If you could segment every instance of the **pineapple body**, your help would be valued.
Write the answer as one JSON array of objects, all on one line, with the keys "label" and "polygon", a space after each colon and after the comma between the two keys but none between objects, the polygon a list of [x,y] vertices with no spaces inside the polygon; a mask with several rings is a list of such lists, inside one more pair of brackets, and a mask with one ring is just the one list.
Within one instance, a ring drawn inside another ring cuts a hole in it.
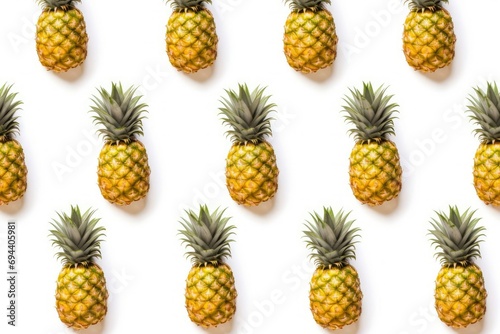
[{"label": "pineapple body", "polygon": [[172,12],[167,24],[166,41],[166,48],[170,63],[178,70],[187,73],[192,73],[210,66],[214,63],[217,56],[217,50],[218,38],[214,19],[210,11],[204,7],[200,9],[184,9]]},{"label": "pineapple body", "polygon": [[484,143],[480,144],[475,154],[473,172],[473,180],[477,195],[485,203],[500,206],[500,142],[496,142],[492,143]]},{"label": "pineapple body", "polygon": [[350,265],[341,267],[323,268],[317,268],[312,276],[310,284],[310,307],[315,321],[320,325],[326,328],[334,330],[342,328],[357,321],[361,315],[362,303],[362,292],[360,288],[360,282],[358,274],[354,267]]},{"label": "pineapple body", "polygon": [[399,155],[397,148],[393,142],[389,140],[385,140],[380,142],[373,141],[365,143],[357,143],[351,152],[349,172],[350,180],[350,185],[354,195],[360,202],[373,206],[379,205],[398,196],[402,186],[401,178],[402,172]]},{"label": "pineapple body", "polygon": [[451,267],[445,266],[439,271],[436,281],[435,296],[435,306],[439,317],[446,325],[456,328],[462,328],[477,322],[482,319],[486,311],[486,301],[487,293],[485,288],[483,274],[480,268],[477,265],[471,264],[466,266],[456,265]]},{"label": "pineapple body", "polygon": [[293,11],[288,15],[285,25],[284,39],[284,51],[288,64],[294,69],[303,73],[309,73],[314,72],[332,65],[336,57],[337,51],[337,43],[338,39],[333,17],[329,11],[325,9],[314,10],[310,9]]},{"label": "pineapple body", "polygon": [[149,190],[149,181],[150,169],[146,149],[140,141],[136,140],[130,143],[106,143],[100,152],[98,164],[98,183],[102,196],[110,202],[120,205],[127,205],[146,196]]},{"label": "pineapple body", "polygon": [[257,205],[270,199],[276,194],[278,186],[278,177],[279,171],[277,167],[275,152],[271,144],[265,141],[256,144],[252,143],[241,144],[237,143],[233,144],[228,154],[226,162],[226,180],[229,193],[233,200],[240,204],[251,206]]},{"label": "pineapple body", "polygon": [[0,205],[7,204],[20,198],[25,194],[27,187],[27,168],[25,162],[24,152],[22,146],[17,140],[12,139],[0,143]]},{"label": "pineapple body", "polygon": [[236,301],[237,293],[235,287],[235,282],[233,273],[230,267],[226,264],[213,265],[209,264],[204,266],[193,266],[189,273],[186,281],[185,300],[189,318],[198,325],[205,327],[213,327],[224,323],[230,320],[233,316],[236,310]]},{"label": "pineapple body", "polygon": [[68,265],[62,268],[57,280],[56,297],[56,307],[60,320],[68,326],[77,330],[86,328],[103,320],[107,312],[107,304],[108,292],[106,286],[106,281],[102,269],[96,264],[93,263],[89,265]]},{"label": "pineapple body", "polygon": [[455,55],[455,46],[456,38],[452,19],[448,11],[443,8],[435,10],[414,10],[409,13],[404,23],[403,44],[403,50],[408,64],[416,70],[424,72],[433,72],[439,69],[450,65]]},{"label": "pineapple body", "polygon": [[74,8],[66,10],[60,8],[56,9],[45,9],[39,17],[36,28],[36,46],[39,60],[44,67],[55,72],[65,72],[82,64],[86,58],[88,38],[86,31],[86,27],[83,15],[78,9]]}]

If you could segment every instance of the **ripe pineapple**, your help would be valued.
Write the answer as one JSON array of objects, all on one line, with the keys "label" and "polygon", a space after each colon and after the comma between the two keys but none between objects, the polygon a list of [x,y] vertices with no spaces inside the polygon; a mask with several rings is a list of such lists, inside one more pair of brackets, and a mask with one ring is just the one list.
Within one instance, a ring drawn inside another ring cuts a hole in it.
[{"label": "ripe pineapple", "polygon": [[27,187],[27,168],[25,162],[24,152],[20,143],[12,137],[19,132],[18,116],[15,113],[20,109],[21,101],[15,101],[17,93],[10,93],[11,86],[4,85],[0,88],[0,205],[8,204],[19,199],[25,194]]},{"label": "ripe pineapple", "polygon": [[292,11],[288,16],[285,25],[284,40],[284,51],[288,64],[297,71],[304,73],[310,73],[331,66],[336,58],[338,37],[337,36],[333,17],[329,11],[325,8],[325,4],[331,4],[331,0],[285,0],[289,5]]},{"label": "ripe pineapple", "polygon": [[437,212],[438,219],[433,218],[431,222],[433,229],[429,231],[432,236],[432,243],[439,251],[435,254],[441,261],[442,267],[437,276],[435,291],[435,305],[439,317],[446,325],[456,328],[462,328],[481,320],[486,311],[486,300],[487,294],[481,269],[474,263],[474,259],[481,256],[479,248],[479,238],[483,236],[484,227],[477,227],[479,219],[473,217],[474,212],[466,210],[462,215],[456,206],[450,206],[448,215],[442,212]]},{"label": "ripe pineapple", "polygon": [[100,97],[93,97],[94,104],[91,111],[95,114],[93,123],[104,125],[104,129],[99,129],[98,133],[104,136],[105,143],[99,155],[98,168],[98,183],[102,196],[110,202],[119,205],[128,205],[145,197],[149,190],[149,182],[150,170],[146,148],[135,136],[143,134],[142,121],[147,105],[139,102],[142,96],[135,96],[136,88],[131,87],[124,91],[121,84],[112,83],[111,94],[103,88],[99,89]]},{"label": "ripe pineapple", "polygon": [[42,6],[43,11],[38,20],[36,28],[36,46],[39,60],[44,67],[55,72],[65,72],[82,64],[86,58],[87,54],[87,46],[88,38],[84,18],[81,12],[75,7],[75,3],[82,1],[80,0],[36,0]]},{"label": "ripe pineapple", "polygon": [[442,3],[449,1],[447,0],[406,0],[409,4],[410,12],[405,20],[403,38],[403,50],[408,64],[416,70],[424,72],[433,72],[450,64],[454,58],[456,37],[454,33],[454,28],[451,16],[447,10],[442,7]]},{"label": "ripe pineapple", "polygon": [[314,260],[317,267],[310,282],[310,307],[315,321],[320,325],[329,329],[340,329],[357,321],[361,315],[362,307],[362,292],[360,286],[359,276],[355,268],[349,264],[349,259],[355,259],[355,243],[354,238],[358,236],[359,228],[352,228],[353,220],[347,221],[349,213],[345,214],[342,210],[334,214],[332,208],[325,208],[322,218],[316,211],[311,215],[313,222],[307,222],[305,234],[308,248],[312,250],[310,258]]},{"label": "ripe pineapple", "polygon": [[205,3],[211,3],[211,0],[168,0],[171,4],[173,11],[167,23],[166,42],[166,48],[170,63],[178,70],[187,73],[192,73],[210,66],[213,64],[217,56],[217,50],[218,38],[214,19],[210,11],[204,7]]},{"label": "ripe pineapple", "polygon": [[193,265],[186,280],[185,299],[187,311],[191,321],[203,327],[214,327],[231,320],[236,310],[236,299],[237,295],[233,273],[230,267],[224,262],[225,258],[231,256],[229,243],[233,241],[230,237],[234,234],[232,225],[227,225],[229,218],[223,217],[224,211],[215,210],[211,214],[206,205],[201,205],[198,216],[193,210],[186,211],[188,218],[182,218],[181,224],[183,229],[178,232],[182,235],[182,243],[192,249],[185,254],[191,261]]},{"label": "ripe pineapple", "polygon": [[388,139],[388,135],[394,135],[393,114],[398,105],[394,103],[388,104],[393,95],[385,95],[386,88],[380,87],[374,92],[371,83],[364,83],[362,92],[355,88],[350,90],[352,96],[346,96],[344,100],[347,104],[343,111],[347,113],[345,117],[347,121],[351,122],[355,127],[348,132],[355,137],[356,143],[350,155],[350,165],[349,169],[350,185],[354,195],[361,203],[373,206],[379,205],[398,196],[402,185],[401,179],[402,173],[398,151],[396,145]]},{"label": "ripe pineapple", "polygon": [[278,186],[278,176],[279,172],[276,162],[276,156],[272,145],[264,139],[272,134],[269,115],[276,105],[268,102],[269,96],[263,96],[264,88],[257,88],[250,93],[246,84],[239,84],[239,91],[227,90],[228,98],[222,98],[223,107],[219,109],[223,122],[233,129],[226,132],[231,138],[233,143],[226,160],[226,181],[228,190],[233,200],[246,206],[255,206],[272,198],[276,193]]},{"label": "ripe pineapple", "polygon": [[473,104],[468,107],[471,114],[470,118],[479,127],[474,131],[479,137],[481,142],[476,152],[474,160],[473,175],[474,186],[478,196],[484,203],[496,206],[500,206],[500,102],[500,95],[496,83],[488,83],[486,92],[479,88],[475,88],[476,97],[472,96],[468,100]]},{"label": "ripe pineapple", "polygon": [[57,279],[56,297],[56,307],[60,320],[69,327],[78,330],[87,328],[103,320],[107,312],[107,304],[108,292],[106,286],[106,282],[103,271],[95,262],[95,258],[101,258],[100,244],[105,228],[96,226],[100,219],[91,217],[95,211],[88,210],[82,215],[78,206],[71,206],[71,214],[58,213],[59,220],[53,220],[51,234],[53,244],[62,250],[56,254],[58,258],[62,259],[63,267]]}]

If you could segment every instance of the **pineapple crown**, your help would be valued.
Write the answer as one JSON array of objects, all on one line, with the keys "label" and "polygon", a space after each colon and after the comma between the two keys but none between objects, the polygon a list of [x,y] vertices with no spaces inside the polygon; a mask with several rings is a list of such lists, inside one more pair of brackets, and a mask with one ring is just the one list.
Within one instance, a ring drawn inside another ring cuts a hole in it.
[{"label": "pineapple crown", "polygon": [[181,242],[193,250],[186,252],[186,257],[191,259],[192,264],[199,266],[210,264],[215,265],[223,263],[224,259],[231,256],[229,243],[234,241],[229,237],[234,234],[233,229],[236,227],[227,224],[230,218],[223,217],[224,210],[220,211],[217,209],[211,214],[206,205],[200,205],[199,214],[191,210],[186,210],[187,218],[182,218],[181,224],[183,228],[178,233],[182,235]]},{"label": "pineapple crown", "polygon": [[321,10],[325,8],[325,4],[331,4],[331,0],[285,0],[285,3],[288,3],[291,10],[296,11],[311,10],[316,11]]},{"label": "pineapple crown", "polygon": [[178,11],[190,9],[193,10],[199,10],[204,7],[204,4],[207,3],[211,4],[212,0],[167,0],[167,3],[170,3],[171,7],[174,11]]},{"label": "pineapple crown", "polygon": [[479,136],[480,140],[484,143],[493,143],[496,141],[500,140],[500,95],[496,83],[489,83],[488,81],[486,91],[484,91],[479,88],[474,88],[477,97],[471,95],[469,99],[471,104],[468,108],[468,112],[470,112],[470,119],[479,127],[473,131]]},{"label": "pineapple crown", "polygon": [[437,212],[438,219],[433,218],[430,225],[434,228],[428,231],[433,237],[431,240],[436,249],[441,249],[436,253],[436,257],[440,259],[441,264],[445,266],[464,265],[471,264],[476,257],[481,257],[479,246],[479,238],[483,236],[484,227],[478,227],[477,224],[480,218],[473,218],[475,211],[468,210],[461,214],[456,206],[450,206],[448,215],[442,212]]},{"label": "pineapple crown", "polygon": [[61,9],[66,10],[74,7],[75,3],[78,3],[82,1],[80,0],[37,0],[37,3],[44,9]]},{"label": "pineapple crown", "polygon": [[358,232],[360,228],[352,228],[353,220],[348,220],[349,213],[345,214],[342,209],[338,213],[334,213],[331,207],[324,207],[322,218],[317,212],[311,213],[312,222],[307,221],[305,225],[307,229],[303,232],[307,240],[307,247],[312,250],[310,257],[318,267],[322,268],[341,267],[348,264],[349,259],[355,259],[355,243],[354,238],[359,236]]},{"label": "pineapple crown", "polygon": [[147,105],[139,102],[142,96],[135,96],[136,88],[131,87],[124,91],[121,83],[118,84],[112,83],[111,93],[102,88],[98,89],[100,97],[94,96],[92,100],[95,105],[91,107],[91,112],[96,113],[93,117],[95,123],[105,126],[97,132],[103,136],[107,143],[114,143],[123,142],[128,143],[136,140],[136,135],[143,135],[142,119],[146,117],[142,114],[146,112]]},{"label": "pineapple crown", "polygon": [[415,11],[422,11],[429,10],[433,12],[438,10],[442,8],[442,3],[446,3],[449,1],[447,0],[405,0],[406,3],[408,3],[410,10]]},{"label": "pineapple crown", "polygon": [[0,142],[4,142],[12,139],[15,134],[19,133],[19,125],[17,121],[18,117],[16,113],[20,108],[22,102],[16,99],[17,93],[9,93],[12,85],[8,86],[5,83],[0,89]]},{"label": "pineapple crown", "polygon": [[355,88],[350,90],[352,96],[347,96],[343,99],[347,104],[342,111],[346,113],[345,117],[346,121],[351,122],[355,127],[348,132],[354,136],[355,140],[361,142],[381,141],[386,140],[388,135],[395,135],[394,128],[393,113],[398,112],[395,108],[399,106],[395,103],[389,104],[392,95],[385,95],[386,88],[381,86],[374,92],[371,83],[363,83],[363,90],[362,92]]},{"label": "pineapple crown", "polygon": [[71,211],[70,215],[63,213],[57,213],[59,220],[54,219],[52,225],[54,229],[50,230],[50,234],[52,237],[52,244],[62,248],[60,252],[56,253],[58,259],[61,258],[64,265],[87,265],[92,264],[95,258],[101,258],[100,243],[103,235],[104,227],[97,227],[96,225],[100,219],[91,217],[95,211],[88,210],[82,215],[78,206],[71,206]]},{"label": "pineapple crown", "polygon": [[270,124],[271,119],[268,115],[274,111],[275,103],[268,103],[269,96],[263,96],[264,88],[257,87],[250,93],[246,84],[239,84],[239,93],[232,90],[225,90],[229,98],[222,98],[223,107],[218,110],[222,111],[218,114],[223,115],[222,119],[223,123],[230,125],[233,129],[226,132],[233,142],[245,144],[249,142],[256,143],[263,141],[265,136],[271,136],[272,132]]}]

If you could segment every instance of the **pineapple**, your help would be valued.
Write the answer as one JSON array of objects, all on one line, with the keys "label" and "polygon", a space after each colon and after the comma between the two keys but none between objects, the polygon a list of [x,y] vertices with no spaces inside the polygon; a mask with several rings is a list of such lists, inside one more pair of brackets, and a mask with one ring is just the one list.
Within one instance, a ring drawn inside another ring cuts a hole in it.
[{"label": "pineapple", "polygon": [[217,57],[217,50],[218,38],[214,19],[210,11],[205,7],[205,3],[211,3],[211,0],[168,0],[173,8],[173,12],[170,17],[167,24],[166,41],[166,48],[170,63],[178,70],[187,73],[193,73],[212,65]]},{"label": "pineapple", "polygon": [[439,317],[445,324],[454,328],[463,328],[482,319],[486,311],[486,300],[487,294],[481,269],[474,263],[474,259],[481,256],[479,248],[479,238],[483,236],[484,227],[477,227],[478,218],[473,218],[474,212],[467,210],[461,214],[456,206],[450,206],[448,215],[442,212],[437,212],[438,219],[432,219],[431,223],[433,229],[429,231],[432,236],[432,243],[438,251],[435,256],[440,259],[442,267],[437,276],[435,288],[435,306]]},{"label": "pineapple", "polygon": [[433,72],[439,69],[450,65],[455,55],[455,46],[456,38],[452,19],[448,11],[442,7],[442,3],[449,2],[446,0],[406,0],[409,4],[410,12],[405,20],[403,38],[403,50],[408,64],[416,70],[424,72]]},{"label": "pineapple", "polygon": [[82,13],[75,7],[75,3],[82,1],[80,0],[36,0],[42,6],[43,11],[38,20],[36,28],[36,47],[40,63],[46,68],[55,72],[65,72],[82,64],[86,58],[88,38],[86,31],[86,25]]},{"label": "pineapple", "polygon": [[333,17],[329,11],[325,8],[325,4],[331,4],[331,0],[284,0],[290,5],[291,12],[288,16],[285,25],[284,40],[284,51],[288,64],[294,69],[303,73],[310,73],[331,66],[336,58],[338,37],[337,36]]},{"label": "pineapple", "polygon": [[98,183],[102,196],[111,203],[119,205],[128,205],[145,197],[149,190],[149,182],[150,170],[146,148],[135,136],[143,134],[142,121],[147,105],[143,103],[139,103],[142,96],[135,96],[136,88],[131,87],[124,91],[121,84],[112,83],[111,94],[103,88],[99,89],[100,96],[92,99],[94,103],[91,110],[94,114],[94,123],[105,126],[97,132],[104,137],[105,143],[100,153],[98,163]]},{"label": "pineapple", "polygon": [[477,195],[484,203],[496,206],[500,206],[500,95],[496,83],[488,83],[486,92],[476,87],[476,97],[472,96],[468,99],[471,103],[468,110],[471,114],[470,119],[479,126],[475,131],[478,135],[481,142],[475,154],[473,170],[473,180]]},{"label": "pineapple", "polygon": [[313,250],[309,257],[315,261],[316,269],[313,274],[310,284],[310,307],[315,321],[323,327],[335,330],[356,322],[360,317],[362,309],[362,292],[360,286],[359,276],[355,268],[349,264],[349,259],[355,259],[355,243],[354,238],[358,236],[359,228],[352,228],[353,220],[348,220],[349,213],[345,214],[342,210],[335,214],[331,207],[325,208],[322,216],[315,212],[311,214],[313,221],[307,222],[305,234],[308,248]]},{"label": "pineapple", "polygon": [[56,307],[60,320],[67,326],[77,330],[84,329],[103,320],[107,312],[107,304],[108,292],[106,286],[106,282],[103,271],[95,262],[95,258],[101,258],[100,244],[105,228],[96,226],[100,219],[91,217],[95,211],[88,210],[82,215],[78,206],[72,207],[70,214],[62,213],[57,213],[59,220],[54,220],[51,224],[53,228],[50,232],[53,244],[62,250],[55,255],[62,260],[63,266],[57,280],[56,297]]},{"label": "pineapple", "polygon": [[401,179],[402,173],[399,155],[396,145],[386,137],[394,133],[393,123],[395,108],[399,106],[394,103],[389,104],[392,95],[385,95],[386,88],[381,86],[374,92],[371,83],[364,83],[362,92],[355,88],[350,90],[351,95],[344,98],[347,105],[343,107],[346,114],[345,119],[355,126],[349,133],[354,136],[356,143],[350,154],[350,163],[349,167],[350,185],[354,196],[362,203],[371,206],[377,206],[398,196],[402,185]]},{"label": "pineapple", "polygon": [[269,96],[263,96],[264,88],[257,88],[250,92],[246,84],[240,84],[238,93],[232,90],[225,90],[229,98],[222,98],[223,107],[219,109],[223,122],[233,129],[226,132],[233,142],[226,160],[226,181],[228,190],[232,199],[238,203],[247,206],[255,206],[274,197],[278,187],[278,176],[279,172],[276,162],[276,156],[272,145],[264,139],[272,134],[269,115],[276,105],[268,102]]},{"label": "pineapple", "polygon": [[19,132],[18,116],[15,114],[20,108],[21,101],[16,100],[17,93],[10,93],[11,86],[4,85],[0,89],[0,205],[8,204],[19,199],[25,194],[27,187],[27,168],[25,162],[24,152],[20,143],[12,137]]},{"label": "pineapple", "polygon": [[231,256],[229,243],[234,241],[230,239],[235,227],[227,224],[230,219],[223,217],[224,211],[215,210],[211,214],[206,205],[200,205],[198,216],[193,210],[186,211],[188,218],[182,218],[181,224],[183,229],[178,232],[182,235],[181,242],[192,250],[185,253],[193,265],[186,280],[185,301],[188,314],[192,322],[205,328],[218,326],[231,320],[236,310],[236,299],[237,295],[233,273],[230,267],[224,262],[225,258]]}]

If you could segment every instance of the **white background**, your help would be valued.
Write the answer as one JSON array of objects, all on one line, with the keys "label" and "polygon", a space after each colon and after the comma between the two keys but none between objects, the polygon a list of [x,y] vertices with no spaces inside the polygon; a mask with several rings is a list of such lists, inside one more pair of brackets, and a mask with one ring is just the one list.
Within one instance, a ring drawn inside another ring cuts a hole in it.
[{"label": "white background", "polygon": [[[329,8],[334,15],[339,39],[339,52],[333,67],[308,76],[295,72],[287,65],[282,49],[283,26],[290,9],[280,0],[216,0],[208,7],[213,11],[220,41],[215,66],[191,76],[178,72],[169,64],[165,50],[165,26],[172,9],[162,1],[151,1],[87,0],[77,6],[85,15],[90,40],[88,57],[83,67],[59,75],[46,71],[38,62],[34,39],[34,24],[41,11],[35,1],[0,1],[0,81],[12,83],[24,103],[20,113],[21,137],[29,170],[29,184],[25,198],[0,209],[0,219],[5,222],[0,232],[1,266],[6,276],[6,223],[15,219],[18,229],[18,327],[6,326],[7,285],[4,278],[0,284],[2,331],[9,333],[63,334],[72,332],[59,321],[54,305],[55,282],[61,266],[48,238],[49,220],[77,203],[83,210],[92,207],[107,230],[100,263],[106,274],[110,291],[109,312],[104,322],[81,333],[252,333],[328,333],[314,322],[309,310],[308,283],[314,269],[302,238],[303,225],[311,211],[321,211],[324,205],[352,212],[362,236],[357,246],[357,259],[351,263],[359,270],[364,298],[361,320],[338,333],[432,334],[453,333],[495,333],[500,330],[498,281],[500,274],[496,257],[500,250],[499,210],[481,203],[472,185],[472,159],[479,142],[466,115],[467,97],[475,86],[485,87],[487,80],[500,80],[495,32],[500,3],[493,0],[452,2],[446,6],[453,16],[457,38],[456,55],[453,66],[425,76],[406,65],[401,46],[402,27],[409,9],[399,0],[334,1]],[[101,197],[96,182],[97,157],[102,145],[88,111],[97,86],[109,89],[113,80],[138,87],[149,107],[142,140],[147,147],[151,166],[151,189],[146,200],[124,207],[112,206]],[[354,144],[340,110],[349,87],[361,87],[363,81],[387,85],[401,113],[395,122],[396,138],[404,170],[403,188],[399,198],[375,209],[361,204],[353,197],[348,182],[348,156]],[[280,169],[278,194],[275,199],[256,208],[241,207],[232,202],[224,185],[225,158],[231,144],[218,115],[221,94],[245,81],[251,89],[261,84],[278,106],[271,141],[275,148]],[[477,264],[483,269],[488,293],[488,311],[483,321],[464,330],[453,331],[438,320],[433,307],[433,287],[439,267],[427,234],[435,210],[447,210],[450,204],[474,210],[488,231]],[[190,267],[177,233],[185,209],[197,208],[198,203],[205,203],[212,209],[223,207],[237,229],[229,263],[234,270],[238,294],[236,315],[231,323],[206,331],[191,324],[184,307],[184,281]]]}]

